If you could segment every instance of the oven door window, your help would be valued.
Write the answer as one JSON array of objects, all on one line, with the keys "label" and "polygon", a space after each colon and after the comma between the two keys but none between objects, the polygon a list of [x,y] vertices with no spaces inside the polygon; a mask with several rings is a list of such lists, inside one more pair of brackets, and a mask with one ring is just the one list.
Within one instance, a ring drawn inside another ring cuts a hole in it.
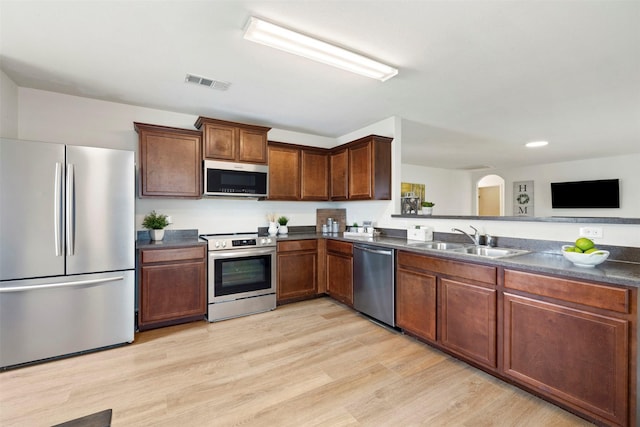
[{"label": "oven door window", "polygon": [[226,259],[219,259],[215,260],[215,296],[221,296],[260,290],[267,290],[271,288],[271,255],[261,255],[238,258]]}]

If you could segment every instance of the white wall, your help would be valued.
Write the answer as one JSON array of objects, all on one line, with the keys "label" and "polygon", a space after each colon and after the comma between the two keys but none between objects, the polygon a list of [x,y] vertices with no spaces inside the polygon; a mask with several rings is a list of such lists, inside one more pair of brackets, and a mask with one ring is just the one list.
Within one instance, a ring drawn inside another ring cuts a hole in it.
[{"label": "white wall", "polygon": [[[533,166],[492,170],[491,173],[505,178],[505,215],[513,215],[513,182],[534,180],[534,202],[535,216],[610,217],[623,217],[636,218],[640,217],[640,153],[629,155],[593,159],[572,161]],[[620,178],[620,193],[621,207],[617,209],[552,209],[551,204],[550,182],[557,182],[608,179]],[[473,172],[471,181],[476,182],[486,174],[482,172]]]},{"label": "white wall", "polygon": [[18,87],[4,72],[0,70],[0,137],[11,138],[15,139],[18,138]]},{"label": "white wall", "polygon": [[[291,226],[315,224],[315,212],[317,208],[346,207],[348,222],[370,219],[382,227],[403,228],[416,223],[433,225],[437,231],[450,231],[451,227],[465,228],[470,222],[495,235],[570,241],[575,239],[579,224],[525,223],[519,222],[419,219],[411,220],[391,218],[391,214],[399,213],[400,181],[423,175],[432,180],[444,181],[446,185],[438,197],[436,209],[453,209],[460,202],[460,210],[472,203],[475,181],[469,179],[465,201],[458,201],[456,191],[463,191],[463,177],[452,171],[424,170],[410,170],[403,177],[400,152],[402,139],[401,118],[392,117],[336,139],[336,145],[371,133],[394,137],[393,150],[393,201],[385,201],[333,203],[329,202],[266,202],[208,199],[198,200],[136,199],[136,222],[139,229],[142,217],[153,209],[171,215],[176,229],[196,228],[203,232],[250,231],[267,224],[266,215],[270,212],[291,216]],[[132,127],[134,121],[186,128],[192,128],[197,116],[65,95],[25,88],[18,88],[18,115],[11,120],[17,120],[18,138],[126,149],[137,151],[137,135]],[[605,224],[602,244],[640,247],[640,226]],[[328,147],[332,139],[275,129],[268,134],[270,139]],[[15,105],[15,101],[3,91],[0,95],[3,104]],[[623,182],[634,178],[634,169],[630,169]],[[627,216],[640,217],[636,206]],[[611,170],[618,171],[619,165],[606,163]],[[521,180],[520,176],[513,175],[510,180]],[[638,164],[638,158],[631,160]]]},{"label": "white wall", "polygon": [[410,183],[425,184],[425,196],[427,200],[435,203],[433,215],[469,215],[471,211],[472,188],[470,184],[471,180],[471,175],[469,171],[453,170],[419,166],[408,164],[402,164],[401,181]]}]

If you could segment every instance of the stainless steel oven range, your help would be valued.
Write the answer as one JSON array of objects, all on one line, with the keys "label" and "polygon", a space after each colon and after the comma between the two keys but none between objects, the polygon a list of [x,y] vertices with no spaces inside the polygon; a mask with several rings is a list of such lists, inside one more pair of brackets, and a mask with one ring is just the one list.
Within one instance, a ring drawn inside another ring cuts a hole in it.
[{"label": "stainless steel oven range", "polygon": [[199,237],[208,242],[208,320],[212,322],[276,309],[276,239],[268,236],[259,236],[255,233],[235,233],[233,234],[204,234]]}]

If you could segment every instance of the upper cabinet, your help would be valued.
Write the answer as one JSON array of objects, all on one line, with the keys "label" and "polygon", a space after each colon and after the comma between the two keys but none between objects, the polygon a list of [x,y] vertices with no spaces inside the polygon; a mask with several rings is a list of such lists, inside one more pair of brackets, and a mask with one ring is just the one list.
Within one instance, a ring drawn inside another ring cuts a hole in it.
[{"label": "upper cabinet", "polygon": [[140,178],[139,193],[140,197],[201,198],[202,194],[202,168],[201,133],[197,131],[134,122],[134,126],[139,135]]},{"label": "upper cabinet", "polygon": [[348,190],[349,153],[347,147],[339,150],[333,150],[330,155],[330,199],[336,201],[343,200],[347,200],[349,195]]},{"label": "upper cabinet", "polygon": [[[332,184],[331,189],[331,200],[391,200],[391,146],[392,138],[370,135],[341,146],[332,150],[331,167]],[[345,184],[344,180],[345,172],[345,155],[347,159],[346,175],[347,179],[347,195],[344,194]]]},{"label": "upper cabinet", "polygon": [[202,130],[204,159],[221,160],[246,163],[267,164],[267,133],[271,128],[220,120],[200,116],[195,123],[195,127]]},{"label": "upper cabinet", "polygon": [[308,200],[325,201],[329,200],[329,183],[328,179],[329,163],[328,150],[323,149],[269,141],[268,146],[269,168],[269,200]]}]

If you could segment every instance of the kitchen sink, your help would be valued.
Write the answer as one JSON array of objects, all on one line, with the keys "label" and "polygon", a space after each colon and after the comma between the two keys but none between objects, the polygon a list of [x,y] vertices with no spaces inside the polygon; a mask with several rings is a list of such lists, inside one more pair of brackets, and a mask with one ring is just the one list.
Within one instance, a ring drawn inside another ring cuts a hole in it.
[{"label": "kitchen sink", "polygon": [[507,248],[497,248],[485,246],[465,246],[465,247],[450,249],[451,252],[456,252],[469,254],[489,258],[499,258],[518,255],[528,253],[529,251]]},{"label": "kitchen sink", "polygon": [[459,248],[464,248],[465,246],[464,244],[443,242],[431,241],[429,242],[409,242],[408,245],[412,247],[422,248],[426,249],[445,250],[451,250]]}]

